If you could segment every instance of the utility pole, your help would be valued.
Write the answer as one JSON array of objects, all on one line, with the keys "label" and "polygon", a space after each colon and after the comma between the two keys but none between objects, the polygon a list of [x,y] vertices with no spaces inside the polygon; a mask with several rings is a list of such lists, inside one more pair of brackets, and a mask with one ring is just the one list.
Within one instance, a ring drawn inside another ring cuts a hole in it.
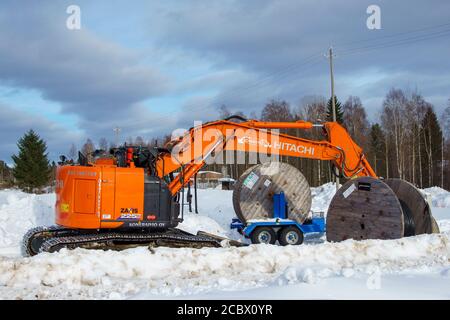
[{"label": "utility pole", "polygon": [[115,144],[117,148],[119,145],[119,136],[121,129],[120,127],[116,127],[112,130],[115,132]]},{"label": "utility pole", "polygon": [[[329,58],[330,67],[331,87],[331,92],[332,110],[333,122],[336,122],[336,111],[335,100],[334,85],[334,81],[333,62],[333,50],[330,46],[328,55],[325,56]],[[338,191],[339,187],[340,181],[338,176],[336,176],[336,191]]]}]

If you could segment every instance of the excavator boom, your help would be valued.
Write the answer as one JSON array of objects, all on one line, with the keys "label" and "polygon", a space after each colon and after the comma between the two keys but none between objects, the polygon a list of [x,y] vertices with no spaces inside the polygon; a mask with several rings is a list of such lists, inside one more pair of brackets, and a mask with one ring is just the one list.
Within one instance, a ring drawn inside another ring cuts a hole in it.
[{"label": "excavator boom", "polygon": [[[158,176],[163,177],[181,168],[180,174],[170,183],[169,188],[172,194],[176,194],[205,164],[211,155],[217,156],[221,151],[237,151],[257,153],[261,155],[286,156],[332,161],[341,174],[346,177],[370,176],[377,177],[375,173],[365,157],[363,151],[352,139],[344,128],[336,122],[326,122],[322,124],[315,124],[303,121],[291,122],[264,122],[251,120],[238,123],[225,120],[220,120],[191,128],[185,135],[169,142],[168,146],[169,152],[163,155],[157,162]],[[304,130],[316,128],[322,128],[326,140],[318,141],[310,140],[281,133],[272,129],[299,129]]]}]

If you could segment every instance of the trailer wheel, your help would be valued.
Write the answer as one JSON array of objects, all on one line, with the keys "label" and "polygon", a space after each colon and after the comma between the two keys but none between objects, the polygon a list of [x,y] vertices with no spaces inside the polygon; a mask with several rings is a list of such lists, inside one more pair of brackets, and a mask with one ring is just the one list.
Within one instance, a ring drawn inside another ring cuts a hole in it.
[{"label": "trailer wheel", "polygon": [[275,244],[275,243],[277,239],[276,235],[273,229],[268,227],[258,227],[252,232],[251,236],[251,240],[253,244],[262,244],[260,243],[269,244]]},{"label": "trailer wheel", "polygon": [[288,227],[286,227],[281,230],[280,230],[278,239],[280,244],[284,246],[289,245],[298,245],[302,244],[304,239],[303,232],[296,227],[292,226]]}]

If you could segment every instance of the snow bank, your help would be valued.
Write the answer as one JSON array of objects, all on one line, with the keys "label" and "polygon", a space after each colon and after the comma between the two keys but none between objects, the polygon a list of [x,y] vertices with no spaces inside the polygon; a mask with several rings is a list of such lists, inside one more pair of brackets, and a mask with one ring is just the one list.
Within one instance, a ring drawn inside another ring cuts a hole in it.
[{"label": "snow bank", "polygon": [[330,182],[318,187],[311,188],[312,202],[311,210],[314,212],[323,212],[326,214],[330,203],[332,199],[336,192],[336,185]]},{"label": "snow bank", "polygon": [[54,212],[55,194],[49,194],[39,195],[31,194],[27,194],[17,190],[11,189],[0,191],[0,248],[5,247],[19,247],[22,238],[28,229],[41,225],[49,225],[53,224],[54,218]]},{"label": "snow bank", "polygon": [[437,186],[429,188],[423,189],[423,191],[425,195],[431,197],[432,204],[434,207],[449,208],[450,208],[450,192]]},{"label": "snow bank", "polygon": [[[232,203],[232,191],[227,190],[207,189],[200,189],[198,192],[198,206],[199,214],[191,213],[188,212],[187,207],[185,209],[184,222],[179,225],[178,227],[188,232],[195,233],[200,230],[236,239],[241,239],[239,233],[234,230],[230,230],[229,225],[232,219],[235,215]],[[193,204],[193,212],[194,210],[194,202]]]},{"label": "snow bank", "polygon": [[[205,248],[200,250],[160,248],[150,251],[144,247],[117,252],[113,251],[64,250],[54,254],[43,254],[30,258],[22,258],[18,256],[21,238],[28,229],[35,226],[53,224],[55,195],[51,194],[43,195],[29,195],[16,190],[0,190],[0,298],[28,298],[32,299],[61,298],[135,298],[182,297],[188,295],[204,296],[211,292],[237,291],[244,292],[258,288],[294,288],[290,290],[324,287],[323,291],[317,291],[317,297],[327,298],[327,283],[340,283],[336,292],[346,292],[347,283],[364,284],[367,278],[376,273],[392,279],[397,286],[390,291],[395,298],[399,285],[407,287],[410,277],[428,277],[445,288],[450,287],[450,223],[448,212],[448,192],[439,188],[431,188],[423,190],[432,197],[433,209],[442,233],[394,240],[345,241],[340,243],[326,243],[323,238],[305,239],[306,245],[291,247],[283,247],[264,245],[254,245],[243,248]],[[185,220],[179,227],[193,233],[201,230],[245,241],[236,231],[229,229],[229,223],[235,214],[232,205],[232,191],[207,189],[199,191],[199,214],[185,212]],[[311,189],[313,197],[312,211],[326,211],[336,188],[330,183]],[[268,296],[272,289],[261,289],[260,294],[254,293],[254,298],[276,298],[280,296]],[[13,248],[16,253],[11,256],[4,256],[3,248]],[[348,292],[348,297],[359,298],[359,292]],[[408,298],[408,290],[402,289],[402,297]],[[439,294],[448,295],[448,291],[439,290]]]},{"label": "snow bank", "polygon": [[[41,254],[32,258],[12,258],[0,257],[0,286],[9,290],[0,290],[0,298],[124,298],[138,295],[142,297],[157,296],[176,296],[197,294],[214,290],[242,290],[258,287],[291,285],[300,283],[315,284],[330,278],[366,278],[375,273],[382,275],[396,274],[442,272],[449,267],[450,248],[449,239],[450,234],[427,235],[390,241],[371,240],[358,242],[350,240],[339,243],[282,247],[267,245],[254,245],[242,248],[226,248],[182,249],[156,248],[153,252],[144,247],[118,252],[114,251],[64,250],[56,254]],[[442,280],[450,284],[450,279],[443,272]]]}]

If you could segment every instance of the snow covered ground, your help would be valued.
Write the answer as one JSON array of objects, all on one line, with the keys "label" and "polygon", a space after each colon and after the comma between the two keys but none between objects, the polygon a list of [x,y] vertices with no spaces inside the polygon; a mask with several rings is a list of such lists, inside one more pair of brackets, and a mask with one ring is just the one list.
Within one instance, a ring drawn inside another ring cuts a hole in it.
[{"label": "snow covered ground", "polygon": [[[223,248],[183,249],[157,248],[152,252],[143,247],[117,252],[113,251],[65,250],[52,254],[43,254],[30,258],[20,258],[19,244],[23,235],[31,226],[52,224],[54,195],[28,195],[15,190],[0,190],[0,298],[5,299],[122,299],[126,298],[143,299],[163,299],[167,298],[198,299],[314,299],[318,298],[327,299],[450,299],[450,193],[436,187],[423,190],[431,199],[434,214],[441,229],[441,233],[386,241],[375,240],[359,241],[348,240],[340,243],[326,243],[323,236],[308,237],[304,245],[284,247],[265,245],[253,245],[241,248],[229,247]],[[246,242],[236,231],[230,230],[228,226],[234,214],[231,198],[233,192],[218,190],[199,190],[200,215],[185,213],[185,222],[179,227],[191,232],[202,230]],[[326,211],[334,192],[334,185],[328,184],[312,189],[314,211]]]}]

